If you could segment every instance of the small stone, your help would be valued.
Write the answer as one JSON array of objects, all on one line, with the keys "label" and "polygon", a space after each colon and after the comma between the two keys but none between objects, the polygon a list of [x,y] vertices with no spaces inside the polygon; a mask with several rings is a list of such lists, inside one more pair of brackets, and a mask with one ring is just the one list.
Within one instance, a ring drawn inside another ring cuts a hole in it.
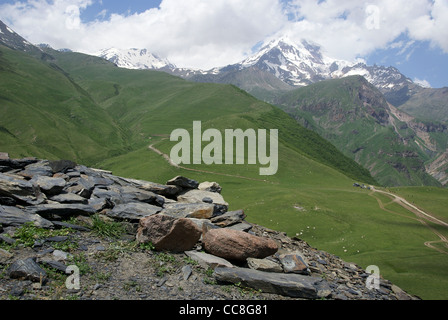
[{"label": "small stone", "polygon": [[211,221],[214,224],[221,227],[227,227],[243,222],[246,217],[243,210],[238,210],[240,211],[236,211],[228,212],[224,214],[217,217],[212,218]]},{"label": "small stone", "polygon": [[192,273],[192,269],[190,265],[187,265],[182,268],[182,276],[183,280],[187,281],[188,280]]},{"label": "small stone", "polygon": [[247,261],[249,268],[256,270],[267,272],[282,273],[283,269],[281,265],[275,262],[268,259],[262,259],[248,258]]},{"label": "small stone", "polygon": [[206,198],[211,199],[214,206],[214,216],[223,215],[228,209],[228,203],[224,199],[221,194],[206,191],[196,190],[189,190],[182,193],[177,197],[178,202],[185,203],[203,203],[203,199]]},{"label": "small stone", "polygon": [[44,283],[46,281],[47,275],[45,271],[37,264],[33,258],[27,258],[29,259],[15,261],[8,269],[7,272],[10,278],[17,279],[30,280],[34,282],[40,282]]},{"label": "small stone", "polygon": [[0,264],[6,264],[13,256],[14,255],[5,250],[1,248],[0,249]]},{"label": "small stone", "polygon": [[291,254],[285,254],[279,255],[279,259],[282,265],[285,272],[286,273],[294,273],[307,275],[310,273],[309,268],[303,257],[301,253],[293,253]]},{"label": "small stone", "polygon": [[68,259],[69,255],[69,254],[63,251],[59,250],[55,250],[54,252],[53,250],[53,255],[57,261],[63,261]]},{"label": "small stone", "polygon": [[202,182],[198,187],[199,190],[213,192],[217,193],[221,193],[222,189],[220,185],[216,182]]}]

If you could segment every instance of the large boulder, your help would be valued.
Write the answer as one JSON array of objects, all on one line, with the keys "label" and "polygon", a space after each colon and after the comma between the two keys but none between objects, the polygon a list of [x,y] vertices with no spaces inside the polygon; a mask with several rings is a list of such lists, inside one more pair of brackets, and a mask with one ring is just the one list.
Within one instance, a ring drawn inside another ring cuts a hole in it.
[{"label": "large boulder", "polygon": [[255,258],[262,259],[274,254],[278,251],[278,246],[276,242],[270,239],[263,238],[240,231],[228,229],[211,229],[204,235],[202,240],[205,251],[219,257],[232,261],[246,261],[247,258]]},{"label": "large boulder", "polygon": [[202,231],[194,222],[186,218],[175,219],[177,218],[162,214],[157,214],[152,216],[141,219],[140,222],[136,238],[138,243],[146,243],[151,242],[156,250],[163,251],[181,252],[192,250],[201,237]]}]

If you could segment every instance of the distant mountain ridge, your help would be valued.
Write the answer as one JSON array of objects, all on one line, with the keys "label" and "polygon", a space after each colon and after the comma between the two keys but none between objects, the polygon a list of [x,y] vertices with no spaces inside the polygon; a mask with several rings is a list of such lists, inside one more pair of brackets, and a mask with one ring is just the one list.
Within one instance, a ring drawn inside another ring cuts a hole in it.
[{"label": "distant mountain ridge", "polygon": [[165,68],[172,69],[177,68],[172,64],[166,59],[163,59],[156,55],[150,52],[146,49],[140,49],[132,48],[134,49],[125,50],[113,48],[108,48],[110,49],[102,50],[94,54],[95,55],[110,61],[114,63],[119,67],[130,69],[160,69]]},{"label": "distant mountain ridge", "polygon": [[[177,67],[168,61],[151,54],[145,49],[136,49],[124,50],[112,49],[104,50],[95,54],[115,63],[121,67],[132,69],[166,69],[170,72],[180,76],[198,81],[204,80],[217,82],[230,74],[252,69],[257,69],[271,74],[285,83],[292,87],[305,86],[322,80],[340,78],[353,75],[362,75],[371,83],[380,89],[389,90],[413,83],[413,81],[405,76],[397,69],[393,67],[376,66],[369,66],[362,62],[351,62],[332,58],[324,54],[320,46],[304,40],[297,43],[284,36],[269,43],[253,55],[238,63],[222,67],[216,67],[209,70],[199,70]],[[141,59],[134,59],[137,51],[144,52],[146,56],[155,57],[156,63],[141,64]]]}]

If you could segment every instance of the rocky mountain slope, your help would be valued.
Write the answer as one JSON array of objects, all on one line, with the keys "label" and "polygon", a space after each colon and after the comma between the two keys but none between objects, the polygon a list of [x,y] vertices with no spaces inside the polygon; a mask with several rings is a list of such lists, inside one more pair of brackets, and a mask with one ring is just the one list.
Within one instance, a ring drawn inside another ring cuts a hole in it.
[{"label": "rocky mountain slope", "polygon": [[283,108],[305,126],[314,130],[333,143],[348,156],[369,169],[373,176],[384,185],[434,185],[445,184],[447,174],[443,154],[446,153],[448,133],[446,125],[437,122],[423,121],[413,117],[388,103],[380,91],[363,77],[359,76],[354,76],[341,79],[324,81],[305,87],[288,92],[277,99],[275,103]]},{"label": "rocky mountain slope", "polygon": [[243,210],[228,212],[228,205],[220,194],[221,188],[217,182],[199,182],[183,177],[177,177],[163,184],[117,177],[110,172],[90,168],[67,161],[49,161],[32,158],[10,159],[7,154],[2,154],[0,180],[0,299],[62,299],[97,300],[126,299],[141,300],[173,300],[188,299],[211,300],[270,299],[274,300],[293,299],[377,300],[416,299],[385,279],[370,283],[371,275],[355,264],[345,262],[335,256],[311,247],[302,240],[246,222]]},{"label": "rocky mountain slope", "polygon": [[35,46],[22,37],[10,28],[0,20],[0,43],[12,49],[21,51],[26,52],[32,54],[40,53],[40,50]]}]

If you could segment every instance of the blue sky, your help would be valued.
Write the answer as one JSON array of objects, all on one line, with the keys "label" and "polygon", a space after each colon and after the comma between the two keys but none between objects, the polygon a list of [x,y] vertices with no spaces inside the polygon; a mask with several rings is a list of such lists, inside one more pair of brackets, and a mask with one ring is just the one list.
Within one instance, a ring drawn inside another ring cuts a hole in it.
[{"label": "blue sky", "polygon": [[293,40],[305,39],[321,45],[327,55],[335,58],[352,61],[360,58],[371,64],[397,67],[400,71],[413,80],[436,87],[448,86],[448,0],[372,0],[368,1],[350,0],[190,0],[56,0],[0,0],[0,19],[32,43],[47,43],[56,48],[69,48],[76,51],[91,53],[112,47],[123,48],[144,48],[168,59],[179,67],[208,68],[239,62],[252,53],[252,48],[286,34]]}]

